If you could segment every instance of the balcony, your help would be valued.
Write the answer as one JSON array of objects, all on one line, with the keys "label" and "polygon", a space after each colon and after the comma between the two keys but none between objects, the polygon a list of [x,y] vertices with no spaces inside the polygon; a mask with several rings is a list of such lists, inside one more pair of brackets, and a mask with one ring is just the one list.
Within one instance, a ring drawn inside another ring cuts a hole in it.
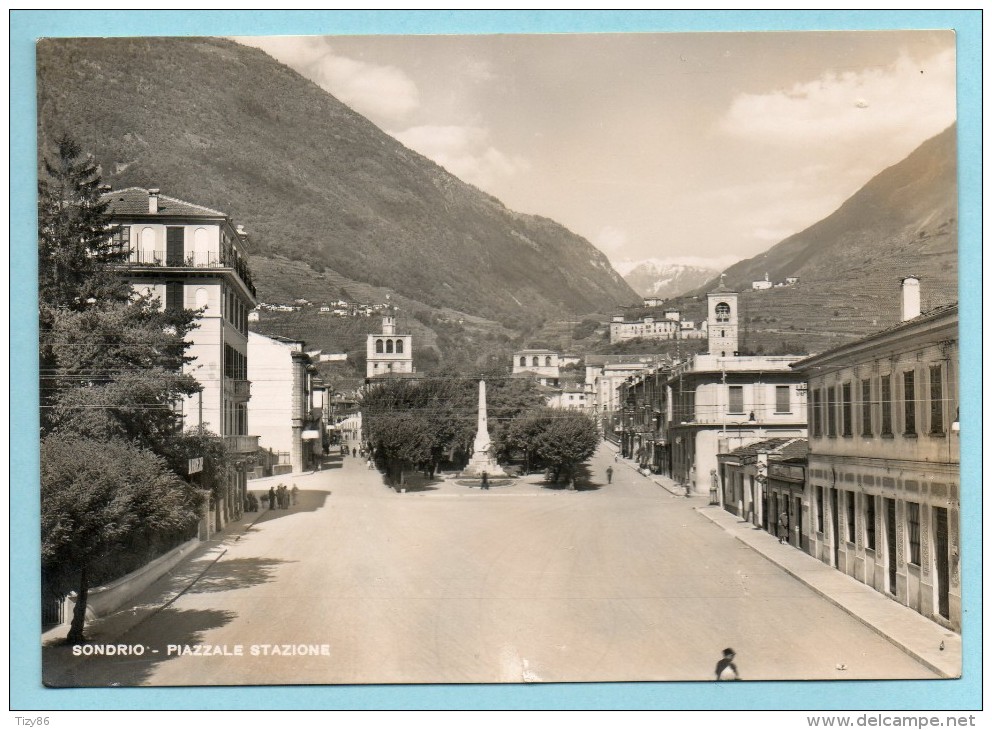
[{"label": "balcony", "polygon": [[242,400],[248,400],[250,397],[251,381],[226,377],[224,378],[224,395],[230,398]]},{"label": "balcony", "polygon": [[247,454],[253,453],[258,450],[258,442],[260,437],[256,435],[228,435],[222,437],[226,448],[233,453]]},{"label": "balcony", "polygon": [[179,254],[161,249],[131,249],[126,260],[122,265],[135,268],[156,267],[179,269],[215,269],[224,268],[233,270],[249,290],[253,297],[257,297],[256,289],[253,283],[250,269],[242,259],[231,255],[214,252],[185,252]]}]

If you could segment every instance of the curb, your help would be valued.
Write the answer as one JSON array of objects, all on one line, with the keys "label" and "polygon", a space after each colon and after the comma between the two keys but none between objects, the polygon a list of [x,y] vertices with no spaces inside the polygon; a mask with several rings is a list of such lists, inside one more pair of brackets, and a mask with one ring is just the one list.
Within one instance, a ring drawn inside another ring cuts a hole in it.
[{"label": "curb", "polygon": [[[865,617],[859,614],[829,593],[814,585],[797,572],[775,559],[766,552],[747,541],[740,535],[729,529],[697,506],[693,510],[707,519],[713,524],[732,536],[736,540],[764,558],[777,567],[804,585],[817,595],[821,597],[853,618],[932,671],[940,677],[946,679],[958,679],[962,674],[953,674],[936,665],[916,650],[897,638],[884,631]],[[800,551],[806,558],[814,559],[807,553]],[[859,585],[864,585],[855,581]]]}]

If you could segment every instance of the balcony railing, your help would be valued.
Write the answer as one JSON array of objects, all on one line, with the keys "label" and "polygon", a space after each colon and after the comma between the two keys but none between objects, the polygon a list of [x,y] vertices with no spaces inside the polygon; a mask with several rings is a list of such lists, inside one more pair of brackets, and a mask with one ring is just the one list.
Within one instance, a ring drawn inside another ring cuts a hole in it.
[{"label": "balcony railing", "polygon": [[165,249],[130,249],[126,264],[132,266],[144,266],[190,268],[230,268],[234,270],[254,296],[257,296],[256,291],[248,265],[242,260],[226,254],[220,254],[216,252],[184,252],[180,254],[175,253],[169,254]]},{"label": "balcony railing", "polygon": [[240,379],[225,378],[224,383],[224,392],[225,396],[235,398],[242,398],[246,399],[250,398],[250,391],[251,381]]},{"label": "balcony railing", "polygon": [[230,451],[237,453],[254,453],[258,448],[258,442],[260,437],[257,435],[227,435],[223,437],[226,448]]}]

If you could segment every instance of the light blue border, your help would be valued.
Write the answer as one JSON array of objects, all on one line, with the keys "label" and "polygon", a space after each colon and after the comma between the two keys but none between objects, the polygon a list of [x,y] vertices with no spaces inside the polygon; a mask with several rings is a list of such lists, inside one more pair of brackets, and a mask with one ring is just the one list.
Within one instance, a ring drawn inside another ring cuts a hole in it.
[{"label": "light blue border", "polygon": [[[635,709],[952,710],[981,709],[982,564],[981,503],[981,11],[232,11],[12,11],[10,16],[11,112],[10,242],[11,451],[10,506],[11,528],[11,653],[10,708],[19,710],[126,709]],[[351,34],[802,30],[912,29],[955,29],[957,33],[960,211],[962,515],[966,518],[962,536],[963,606],[964,678],[953,682],[800,682],[726,685],[654,683],[526,685],[289,687],[266,693],[244,688],[120,689],[49,690],[40,685],[38,566],[39,545],[37,368],[36,180],[34,39],[46,36]]]}]

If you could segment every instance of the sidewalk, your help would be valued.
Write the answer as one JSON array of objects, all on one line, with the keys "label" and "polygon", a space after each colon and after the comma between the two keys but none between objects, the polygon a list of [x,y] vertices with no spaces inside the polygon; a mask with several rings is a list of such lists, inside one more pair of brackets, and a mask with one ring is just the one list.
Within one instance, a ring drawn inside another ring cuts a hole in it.
[{"label": "sidewalk", "polygon": [[[222,531],[214,534],[209,540],[205,540],[184,559],[145,590],[141,597],[155,596],[153,600],[137,604],[129,609],[121,608],[105,616],[86,621],[86,636],[92,641],[103,636],[120,637],[151,615],[167,607],[186,591],[203,573],[226,553],[228,545],[239,540],[260,519],[269,511],[266,506],[257,512],[245,512],[239,520],[228,522]],[[60,645],[68,633],[71,620],[71,614],[64,623],[49,628],[41,634],[42,647]]]},{"label": "sidewalk", "polygon": [[[795,547],[778,543],[776,537],[715,505],[709,504],[709,495],[692,495],[694,510],[807,586],[816,593],[840,608],[942,677],[956,678],[961,676],[962,658],[961,636],[816,559]],[[656,475],[645,476],[674,495],[684,496],[685,490],[669,479]],[[618,462],[638,472],[637,465],[622,457]]]}]

